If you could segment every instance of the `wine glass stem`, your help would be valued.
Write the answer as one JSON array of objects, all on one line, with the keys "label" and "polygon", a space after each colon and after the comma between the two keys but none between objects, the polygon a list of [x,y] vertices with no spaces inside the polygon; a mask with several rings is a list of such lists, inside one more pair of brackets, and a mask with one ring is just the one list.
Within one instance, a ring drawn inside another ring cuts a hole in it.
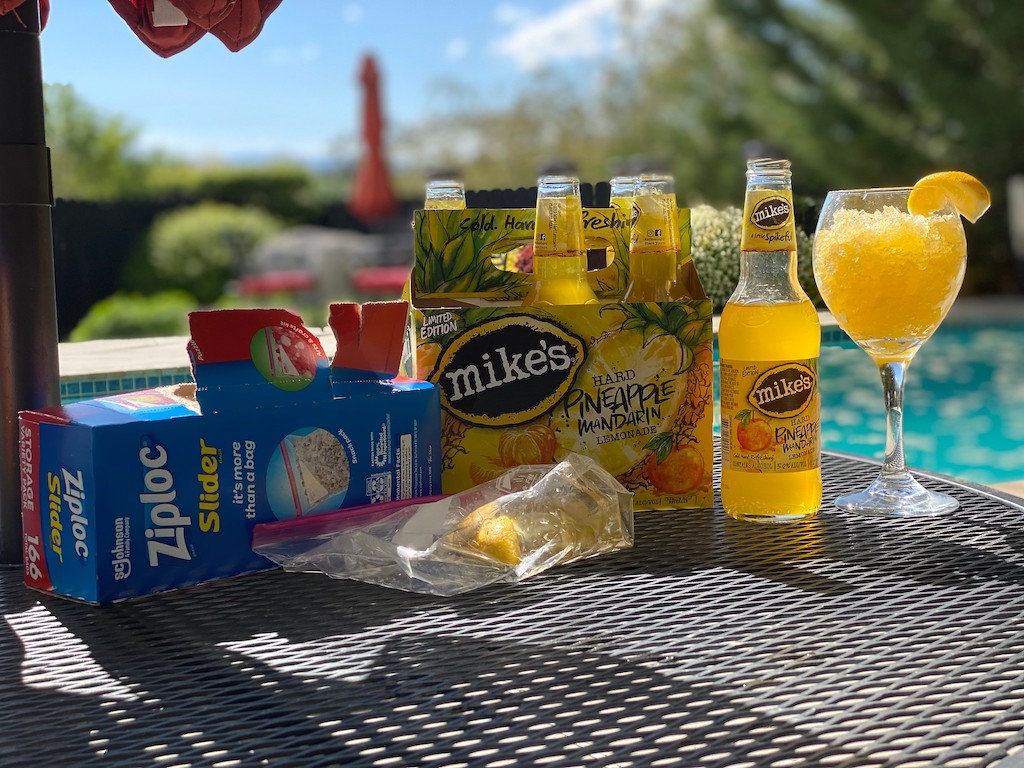
[{"label": "wine glass stem", "polygon": [[900,361],[882,363],[879,367],[884,393],[886,413],[886,448],[882,474],[887,479],[906,478],[909,474],[906,464],[903,445],[903,396],[905,375],[908,363]]}]

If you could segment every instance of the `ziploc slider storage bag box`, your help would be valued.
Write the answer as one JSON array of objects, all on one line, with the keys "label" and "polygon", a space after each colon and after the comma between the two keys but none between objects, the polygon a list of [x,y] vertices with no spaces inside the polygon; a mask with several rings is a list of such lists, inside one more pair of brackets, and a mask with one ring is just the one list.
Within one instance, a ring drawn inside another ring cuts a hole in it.
[{"label": "ziploc slider storage bag box", "polygon": [[583,208],[587,253],[596,263],[587,275],[600,304],[569,306],[521,306],[533,279],[529,271],[536,212],[531,208],[473,208],[459,211],[424,210],[414,213],[415,260],[409,286],[414,308],[410,332],[416,375],[439,385],[442,409],[442,490],[451,494],[488,480],[519,464],[551,462],[573,452],[593,457],[633,493],[635,509],[712,507],[713,503],[713,347],[712,310],[690,257],[689,209],[678,209],[681,248],[677,258],[677,279],[692,298],[668,303],[623,303],[629,280],[629,222],[615,208]]},{"label": "ziploc slider storage bag box", "polygon": [[254,524],[371,503],[434,495],[440,488],[438,392],[426,382],[393,380],[401,358],[408,304],[331,305],[331,324],[339,345],[330,364],[317,337],[285,310],[230,310],[192,313],[190,319],[195,398],[189,385],[134,392],[20,414],[25,579],[28,586],[93,603],[104,603],[276,567],[250,548]]}]

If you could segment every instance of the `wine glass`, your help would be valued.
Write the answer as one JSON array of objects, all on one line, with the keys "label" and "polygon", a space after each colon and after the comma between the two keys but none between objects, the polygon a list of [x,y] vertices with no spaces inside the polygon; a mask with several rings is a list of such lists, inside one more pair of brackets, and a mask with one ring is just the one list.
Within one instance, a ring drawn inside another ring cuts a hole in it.
[{"label": "wine glass", "polygon": [[835,506],[868,515],[892,517],[915,517],[945,514],[959,506],[953,497],[925,489],[908,471],[904,456],[902,428],[904,379],[909,363],[923,343],[934,333],[953,303],[962,283],[966,266],[966,240],[960,216],[951,202],[927,215],[909,213],[907,203],[912,188],[833,190],[826,197],[817,225],[813,254],[814,275],[822,297],[841,328],[875,361],[881,374],[886,408],[886,449],[880,475],[865,490],[837,498]]}]

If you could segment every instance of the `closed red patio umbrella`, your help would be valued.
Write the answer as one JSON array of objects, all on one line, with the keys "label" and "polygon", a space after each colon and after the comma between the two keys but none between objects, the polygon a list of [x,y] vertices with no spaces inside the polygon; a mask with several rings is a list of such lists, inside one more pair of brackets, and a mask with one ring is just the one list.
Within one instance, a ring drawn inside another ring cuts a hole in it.
[{"label": "closed red patio umbrella", "polygon": [[366,223],[390,218],[397,210],[397,202],[390,185],[389,175],[383,152],[383,121],[379,91],[379,74],[373,57],[368,55],[364,57],[360,73],[360,80],[364,89],[363,128],[364,153],[356,174],[352,197],[349,204],[350,211]]}]

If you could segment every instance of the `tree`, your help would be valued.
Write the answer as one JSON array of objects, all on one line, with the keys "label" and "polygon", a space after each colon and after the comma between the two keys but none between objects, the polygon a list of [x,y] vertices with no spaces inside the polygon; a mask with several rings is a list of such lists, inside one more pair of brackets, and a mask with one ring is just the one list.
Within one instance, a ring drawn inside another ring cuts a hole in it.
[{"label": "tree", "polygon": [[679,194],[685,204],[736,205],[742,198],[745,184],[742,172],[743,147],[753,137],[746,111],[746,85],[752,73],[745,67],[743,46],[734,32],[704,4],[694,3],[683,10],[669,9],[656,26],[624,35],[629,42],[623,55],[610,60],[603,71],[598,106],[601,121],[608,129],[608,151],[612,156],[652,155],[668,159]]},{"label": "tree", "polygon": [[1024,7],[1014,3],[920,0],[911,7],[885,0],[695,0],[687,6],[669,4],[656,25],[630,28],[629,2],[624,2],[618,19],[624,47],[599,68],[598,87],[588,94],[547,74],[529,78],[510,109],[480,114],[468,93],[446,114],[436,116],[420,137],[444,137],[447,149],[457,145],[469,186],[532,185],[542,159],[561,156],[574,160],[585,182],[609,177],[611,160],[640,154],[668,158],[684,204],[736,205],[743,198],[744,156],[758,148],[793,160],[795,195],[819,202],[830,188],[905,185],[935,170],[962,169],[982,178],[993,194],[993,209],[968,231],[972,267],[968,272],[968,289],[996,291],[1011,283],[1005,191],[1007,176],[1024,171],[1024,147],[1015,115],[1024,93],[1024,61],[1018,51],[1024,36]]},{"label": "tree", "polygon": [[551,162],[573,163],[585,179],[604,177],[606,158],[602,152],[604,129],[595,123],[588,104],[571,81],[548,69],[529,76],[510,105],[505,109],[480,110],[478,93],[456,83],[445,83],[442,97],[443,107],[415,128],[400,133],[395,144],[397,151],[430,158],[429,166],[453,166],[464,170],[467,188],[535,186],[540,168]]},{"label": "tree", "polygon": [[138,137],[138,129],[129,125],[119,116],[103,116],[78,97],[70,85],[48,85],[44,86],[44,103],[48,145],[50,149],[55,196],[70,199],[104,200],[140,196],[148,168],[153,161],[143,159],[132,154],[132,146]]},{"label": "tree", "polygon": [[[1006,284],[1010,266],[1005,191],[1008,174],[1024,170],[1024,148],[1013,111],[1024,93],[1024,64],[1018,52],[1024,32],[1024,10],[1016,4],[922,0],[912,8],[879,0],[823,0],[815,4],[782,0],[710,0],[709,13],[699,20],[714,48],[675,46],[667,60],[646,68],[645,78],[663,83],[666,101],[704,110],[704,125],[734,144],[738,134],[779,149],[794,161],[794,189],[820,200],[829,188],[905,185],[934,170],[961,169],[975,174],[991,188],[993,210],[968,232],[973,269],[967,272],[975,290],[998,290]],[[678,23],[661,26],[662,41],[681,30]],[[693,69],[674,81],[664,75],[684,71],[684,66]],[[718,180],[713,177],[708,192],[719,194]]]},{"label": "tree", "polygon": [[814,4],[799,4],[778,0],[713,0],[716,9],[742,37],[745,47],[771,76],[770,94],[783,95],[786,80],[792,91],[806,96],[795,105],[828,143],[857,150],[815,164],[815,172],[835,180],[837,163],[843,178],[864,179],[874,184],[891,182],[891,174],[932,169],[939,163],[959,163],[993,179],[1007,172],[1006,161],[1018,169],[1024,164],[1024,147],[1017,139],[1019,129],[1004,107],[1018,102],[1024,89],[1024,66],[1018,52],[1024,29],[1024,12],[1013,3],[959,3],[952,0],[922,0],[912,8],[875,0],[831,0]]}]

